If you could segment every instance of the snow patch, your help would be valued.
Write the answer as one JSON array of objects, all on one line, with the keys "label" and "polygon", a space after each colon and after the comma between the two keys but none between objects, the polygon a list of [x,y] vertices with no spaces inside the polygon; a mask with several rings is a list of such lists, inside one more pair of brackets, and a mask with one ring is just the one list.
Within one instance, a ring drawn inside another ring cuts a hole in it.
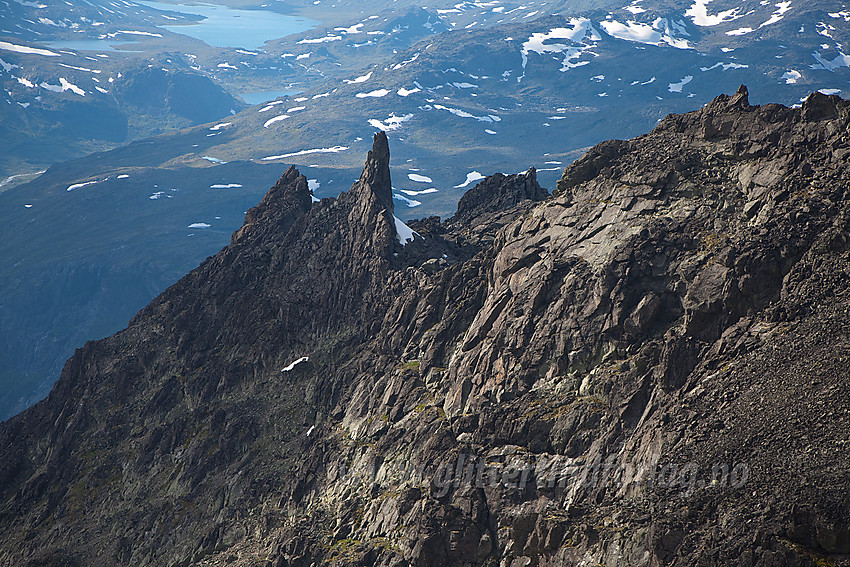
[{"label": "snow patch", "polygon": [[420,55],[420,53],[415,53],[414,56],[407,60],[405,60],[393,66],[392,70],[398,70],[411,63],[417,60]]},{"label": "snow patch", "polygon": [[435,109],[448,111],[450,113],[462,118],[472,118],[482,122],[492,123],[501,121],[501,117],[494,115],[480,116],[476,116],[468,112],[458,109],[452,108],[437,104],[434,104]]},{"label": "snow patch", "polygon": [[640,6],[641,0],[635,0],[627,6],[625,6],[621,9],[628,11],[634,15],[646,12],[647,10]]},{"label": "snow patch", "polygon": [[68,81],[64,78],[60,77],[60,85],[52,85],[45,82],[42,82],[39,86],[47,90],[54,92],[64,92],[69,90],[81,96],[85,96],[85,91],[76,85]]},{"label": "snow patch", "polygon": [[429,188],[422,190],[417,191],[411,190],[401,190],[401,192],[409,196],[415,196],[424,194],[428,194],[438,192],[437,188]]},{"label": "snow patch", "polygon": [[337,27],[333,30],[346,34],[358,34],[363,32],[361,28],[365,25],[363,23],[359,23],[353,25],[349,27]]},{"label": "snow patch", "polygon": [[719,67],[721,67],[724,72],[730,69],[739,69],[748,68],[749,66],[745,64],[740,64],[732,62],[728,63],[717,62],[710,67],[702,67],[699,69],[703,72],[710,71]]},{"label": "snow patch", "polygon": [[385,89],[378,89],[376,90],[365,93],[357,93],[355,96],[358,98],[380,98],[386,96],[390,92]]},{"label": "snow patch", "polygon": [[[281,372],[288,372],[294,369],[297,365],[309,360],[309,356],[303,356],[294,361],[282,369]],[[312,432],[312,427],[311,430]]]},{"label": "snow patch", "polygon": [[44,49],[29,47],[11,43],[4,41],[0,41],[0,50],[10,51],[25,54],[29,54],[53,57],[60,57],[60,54]]},{"label": "snow patch", "polygon": [[[542,55],[549,53],[563,53],[561,72],[590,63],[586,61],[579,61],[582,54],[594,47],[594,42],[600,41],[601,37],[588,18],[573,18],[569,21],[571,28],[554,28],[544,33],[533,33],[521,46],[522,68],[526,69],[529,53],[533,52]],[[570,43],[549,43],[553,40],[565,40]],[[517,81],[521,83],[522,77],[518,77]]]},{"label": "snow patch", "polygon": [[405,203],[409,208],[413,208],[421,205],[422,203],[418,201],[405,197],[405,196],[394,193],[393,196],[394,199],[399,200]]},{"label": "snow patch", "polygon": [[784,73],[780,78],[784,79],[786,84],[795,84],[802,77],[801,73],[795,70],[789,70]]},{"label": "snow patch", "polygon": [[329,42],[338,41],[343,39],[342,36],[331,35],[325,37],[313,39],[304,39],[297,42],[299,44],[319,44]]},{"label": "snow patch", "polygon": [[371,77],[373,73],[371,71],[365,75],[360,76],[352,80],[345,79],[344,82],[346,84],[357,84],[362,83],[368,81]]},{"label": "snow patch", "polygon": [[463,188],[468,186],[473,182],[486,178],[480,172],[476,171],[472,171],[467,174],[466,180],[462,183],[454,187],[457,188]]},{"label": "snow patch", "polygon": [[414,236],[419,236],[418,234],[401,221],[401,220],[394,216],[395,226],[399,243],[403,246],[407,243],[414,240]]},{"label": "snow patch", "polygon": [[92,181],[75,184],[71,185],[67,187],[66,191],[70,192],[80,188],[98,183],[100,181],[94,180],[96,181]]},{"label": "snow patch", "polygon": [[108,37],[113,38],[118,34],[124,34],[153,37],[160,38],[164,37],[161,34],[142,31],[123,30],[119,30],[116,32],[107,34]]},{"label": "snow patch", "polygon": [[657,45],[664,43],[678,49],[690,49],[691,47],[687,40],[674,37],[666,20],[659,18],[652,25],[630,20],[623,23],[614,20],[600,21],[600,25],[607,34],[618,39],[652,45]]},{"label": "snow patch", "polygon": [[1,57],[0,59],[0,66],[4,71],[9,72],[14,69],[20,68],[19,66],[14,64],[5,62]]},{"label": "snow patch", "polygon": [[269,126],[275,123],[283,120],[290,117],[288,116],[290,115],[284,114],[272,118],[266,121],[263,126],[265,128],[269,128]]},{"label": "snow patch", "polygon": [[305,155],[323,153],[337,153],[348,150],[350,147],[342,146],[334,146],[329,148],[320,148],[310,149],[279,155],[265,157],[261,159],[265,161],[270,160],[274,160]]},{"label": "snow patch", "polygon": [[320,185],[319,179],[308,179],[308,189],[311,195],[311,202],[318,202],[321,200],[314,196],[314,191],[318,189]]},{"label": "snow patch", "polygon": [[433,183],[433,180],[429,177],[422,175],[414,173],[408,173],[408,177],[411,181],[423,183]]},{"label": "snow patch", "polygon": [[670,83],[668,86],[668,91],[672,93],[681,93],[684,86],[689,83],[693,80],[693,76],[688,75],[680,81],[676,83]]},{"label": "snow patch", "polygon": [[732,21],[742,17],[745,14],[740,14],[740,8],[735,8],[714,14],[708,14],[707,5],[713,0],[695,0],[695,3],[685,12],[685,16],[688,16],[695,25],[703,27],[709,27]]},{"label": "snow patch", "polygon": [[759,29],[766,26],[777,22],[783,19],[785,13],[789,11],[791,6],[791,1],[783,1],[775,4],[775,6],[777,9],[771,16],[768,20],[759,25]]},{"label": "snow patch", "polygon": [[88,68],[69,65],[63,63],[59,63],[59,66],[70,69],[88,72],[95,74],[99,74],[103,72],[100,70],[96,70]]},{"label": "snow patch", "polygon": [[843,52],[839,51],[838,55],[833,60],[828,60],[824,58],[817,52],[813,53],[812,55],[818,63],[810,66],[811,69],[820,69],[833,72],[837,69],[843,67],[850,67],[850,56],[844,54]]},{"label": "snow patch", "polygon": [[373,127],[386,132],[399,129],[403,123],[414,117],[414,114],[408,114],[401,116],[397,116],[393,113],[388,118],[383,121],[380,121],[376,119],[371,119],[367,121]]},{"label": "snow patch", "polygon": [[260,113],[269,111],[270,110],[276,105],[282,104],[286,102],[287,101],[275,101],[270,103],[269,103],[263,108],[258,111]]}]

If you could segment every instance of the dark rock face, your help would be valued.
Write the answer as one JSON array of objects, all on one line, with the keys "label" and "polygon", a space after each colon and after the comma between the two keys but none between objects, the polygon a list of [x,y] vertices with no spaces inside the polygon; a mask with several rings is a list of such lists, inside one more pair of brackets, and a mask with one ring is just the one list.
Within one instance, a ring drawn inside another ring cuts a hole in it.
[{"label": "dark rock face", "polygon": [[850,102],[813,93],[800,109],[749,105],[744,87],[694,113],[668,117],[652,132],[633,140],[605,142],[566,169],[554,195],[548,198],[533,174],[490,177],[468,192],[449,221],[431,218],[409,224],[421,235],[403,247],[398,240],[392,206],[387,138],[377,134],[361,178],[341,197],[312,203],[305,178],[291,168],[247,216],[230,245],[161,295],[115,336],[87,345],[69,360],[49,399],[0,426],[0,564],[171,565],[712,565],[850,565],[848,469],[850,326],[850,178],[844,162],[850,153]]},{"label": "dark rock face", "polygon": [[535,168],[530,168],[526,173],[507,176],[498,173],[485,179],[464,194],[459,201],[457,211],[451,220],[457,224],[465,224],[471,226],[481,223],[481,217],[496,214],[501,214],[526,200],[539,201],[548,197],[548,192],[537,184]]}]

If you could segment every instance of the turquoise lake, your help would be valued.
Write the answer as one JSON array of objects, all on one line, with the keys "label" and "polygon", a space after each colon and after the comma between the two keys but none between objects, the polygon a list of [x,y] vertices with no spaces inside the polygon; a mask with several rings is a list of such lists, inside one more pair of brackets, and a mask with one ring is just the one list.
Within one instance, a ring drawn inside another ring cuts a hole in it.
[{"label": "turquoise lake", "polygon": [[253,50],[260,49],[267,41],[302,32],[312,28],[320,23],[305,17],[288,15],[264,10],[244,10],[209,4],[171,4],[159,2],[142,1],[137,3],[159,10],[199,15],[205,18],[196,24],[159,26],[172,32],[194,37],[212,46],[249,49]]}]

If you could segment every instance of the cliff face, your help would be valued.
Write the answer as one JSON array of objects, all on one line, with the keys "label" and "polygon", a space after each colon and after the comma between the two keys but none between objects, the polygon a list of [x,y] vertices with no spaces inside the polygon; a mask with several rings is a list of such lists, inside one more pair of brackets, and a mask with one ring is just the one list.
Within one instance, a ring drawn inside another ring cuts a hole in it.
[{"label": "cliff face", "polygon": [[645,137],[602,143],[567,169],[550,198],[533,173],[488,178],[467,194],[453,219],[413,221],[414,241],[393,217],[387,138],[378,133],[360,179],[340,197],[312,203],[305,178],[291,168],[248,215],[231,243],[144,308],[124,331],[77,351],[48,399],[0,426],[0,562],[12,564],[463,565],[787,565],[850,564],[849,475],[850,245],[849,102],[815,93],[798,109],[749,105],[744,88],[693,113],[668,117]]}]

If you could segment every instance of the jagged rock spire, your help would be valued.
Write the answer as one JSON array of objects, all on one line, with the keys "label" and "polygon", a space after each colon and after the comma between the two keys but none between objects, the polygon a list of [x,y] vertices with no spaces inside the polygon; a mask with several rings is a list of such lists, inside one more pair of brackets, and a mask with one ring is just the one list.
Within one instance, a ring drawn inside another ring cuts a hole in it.
[{"label": "jagged rock spire", "polygon": [[703,114],[709,114],[713,115],[726,113],[735,110],[745,110],[750,108],[748,97],[748,90],[746,86],[742,84],[738,88],[735,93],[731,96],[724,94],[719,95],[706,105],[704,109],[702,110]]},{"label": "jagged rock spire", "polygon": [[394,211],[389,165],[390,155],[388,141],[385,132],[379,131],[374,136],[372,149],[368,153],[364,168],[359,180],[352,189],[352,193],[358,194],[358,198],[374,194],[378,201],[391,215]]},{"label": "jagged rock spire", "polygon": [[729,107],[749,108],[748,94],[748,90],[746,86],[742,84],[739,87],[736,92],[732,97],[729,102]]}]

